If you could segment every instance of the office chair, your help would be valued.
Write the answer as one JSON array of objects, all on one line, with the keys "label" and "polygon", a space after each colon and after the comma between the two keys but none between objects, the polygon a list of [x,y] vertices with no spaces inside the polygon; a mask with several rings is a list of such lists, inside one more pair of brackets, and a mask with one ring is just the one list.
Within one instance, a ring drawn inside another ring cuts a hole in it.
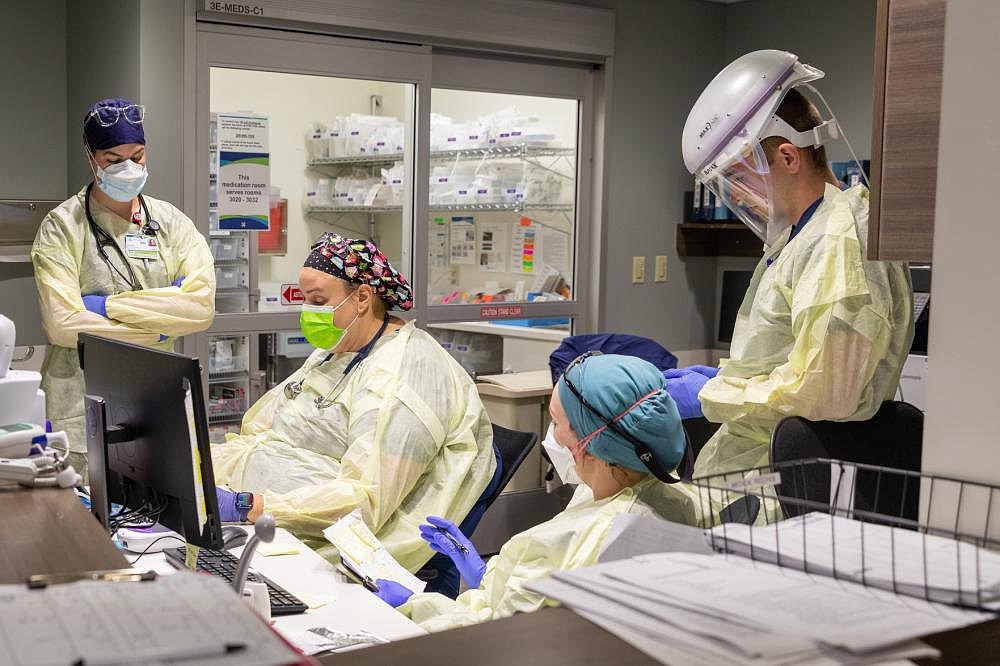
[{"label": "office chair", "polygon": [[[537,434],[512,430],[493,424],[493,446],[497,467],[489,484],[459,527],[467,537],[471,537],[486,511],[506,487],[534,446],[538,439]],[[438,592],[452,598],[457,597],[460,585],[460,575],[451,558],[443,554],[436,553],[417,574],[418,578],[427,582],[426,592]]]},{"label": "office chair", "polygon": [[[822,458],[920,472],[923,422],[923,412],[906,402],[886,401],[872,418],[866,421],[841,422],[823,421],[814,422],[800,417],[788,417],[779,422],[773,432],[770,444],[770,460],[772,465],[813,458]],[[855,512],[873,512],[894,519],[917,520],[919,507],[919,478],[864,469],[856,469],[853,505]],[[786,518],[820,509],[799,501],[805,500],[830,507],[831,470],[829,465],[816,463],[783,468],[779,502]],[[856,515],[861,521],[880,522],[876,517]],[[898,525],[898,520],[886,521]]]},{"label": "office chair", "polygon": [[693,457],[696,459],[700,451],[719,428],[722,424],[711,422],[703,417],[688,418],[683,420],[682,424],[687,434]]}]

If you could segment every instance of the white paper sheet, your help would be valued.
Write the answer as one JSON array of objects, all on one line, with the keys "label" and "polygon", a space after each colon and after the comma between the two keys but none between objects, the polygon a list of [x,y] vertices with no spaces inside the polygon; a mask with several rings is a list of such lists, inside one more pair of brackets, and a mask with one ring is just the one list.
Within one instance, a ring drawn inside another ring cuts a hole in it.
[{"label": "white paper sheet", "polygon": [[692,552],[706,554],[714,553],[703,529],[669,521],[630,514],[619,514],[614,520],[605,541],[605,545],[599,557],[600,563],[626,559],[641,555],[666,552]]},{"label": "white paper sheet", "polygon": [[803,562],[811,571],[829,575],[835,570],[841,576],[876,586],[922,597],[927,589],[934,600],[950,603],[957,601],[960,588],[964,602],[974,604],[1000,599],[1000,554],[950,539],[889,526],[866,523],[821,513],[811,513],[767,526],[753,527],[731,524],[712,528],[716,546],[738,554],[749,555],[751,541],[754,559],[775,562],[780,554],[782,565],[801,569]]},{"label": "white paper sheet", "polygon": [[479,230],[479,262],[480,270],[487,272],[505,272],[507,268],[507,254],[508,244],[507,233],[509,224],[481,224]]},{"label": "white paper sheet", "polygon": [[0,585],[0,663],[12,666],[40,666],[50,664],[70,664],[80,660],[149,663],[152,655],[166,650],[203,648],[210,650],[227,645],[244,645],[244,649],[226,656],[201,659],[185,659],[184,665],[230,665],[267,666],[298,663],[299,656],[280,640],[244,603],[222,579],[186,572],[179,573],[145,582],[84,581],[48,587],[42,590],[29,590],[23,585]]},{"label": "white paper sheet", "polygon": [[564,276],[569,276],[569,235],[559,230],[543,227],[541,231],[541,263],[545,266],[552,267]]},{"label": "white paper sheet", "polygon": [[422,592],[427,584],[417,578],[394,559],[362,520],[360,511],[356,509],[323,531],[324,537],[337,548],[341,556],[354,571],[375,581],[380,578],[392,580],[415,592]]},{"label": "white paper sheet", "polygon": [[[561,574],[558,578],[529,582],[526,587],[558,601],[587,619],[663,663],[704,664],[833,666],[839,664],[872,664],[903,659],[939,656],[937,650],[917,640],[913,640],[861,654],[855,654],[805,638],[776,633],[771,628],[743,626],[664,603],[664,598],[655,595],[635,596],[637,588],[606,583],[594,585],[605,565]],[[591,572],[588,576],[580,577],[581,572]]]},{"label": "white paper sheet", "polygon": [[628,561],[629,567],[620,562],[610,564],[606,575],[623,583],[671,597],[724,619],[731,618],[747,624],[755,623],[762,627],[781,627],[786,634],[809,637],[826,644],[856,652],[878,649],[925,635],[974,623],[987,618],[986,614],[933,605],[916,599],[888,595],[859,585],[738,558],[676,553],[644,556]]},{"label": "white paper sheet", "polygon": [[449,266],[449,230],[445,222],[444,218],[438,217],[433,218],[429,227],[429,266],[432,268],[443,268]]},{"label": "white paper sheet", "polygon": [[450,229],[450,265],[474,265],[476,261],[475,253],[476,249],[475,219],[471,216],[455,216],[451,218]]}]

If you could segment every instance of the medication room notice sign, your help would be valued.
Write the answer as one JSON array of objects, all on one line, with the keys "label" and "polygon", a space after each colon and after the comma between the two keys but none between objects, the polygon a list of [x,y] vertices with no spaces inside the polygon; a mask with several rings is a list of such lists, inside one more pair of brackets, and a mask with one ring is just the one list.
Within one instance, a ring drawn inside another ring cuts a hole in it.
[{"label": "medication room notice sign", "polygon": [[229,230],[269,230],[269,173],[268,118],[260,116],[218,113],[217,118],[218,123],[219,159],[218,200],[219,228]]}]

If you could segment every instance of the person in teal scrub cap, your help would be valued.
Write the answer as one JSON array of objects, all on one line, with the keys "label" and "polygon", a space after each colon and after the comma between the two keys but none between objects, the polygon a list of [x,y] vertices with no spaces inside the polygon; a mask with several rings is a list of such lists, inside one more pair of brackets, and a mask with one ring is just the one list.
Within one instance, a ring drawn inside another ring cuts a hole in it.
[{"label": "person in teal scrub cap", "polygon": [[617,355],[585,355],[570,364],[557,383],[550,402],[551,424],[543,444],[562,480],[579,484],[567,508],[550,520],[512,537],[488,563],[484,563],[467,537],[452,522],[431,516],[419,531],[434,550],[452,557],[470,589],[454,600],[435,593],[414,593],[393,581],[377,580],[378,596],[428,630],[437,631],[536,610],[555,603],[523,587],[524,582],[549,576],[553,571],[579,568],[596,564],[616,515],[625,513],[693,524],[697,521],[697,496],[694,489],[671,475],[684,458],[686,440],[676,406],[666,390],[662,372],[644,359]]}]

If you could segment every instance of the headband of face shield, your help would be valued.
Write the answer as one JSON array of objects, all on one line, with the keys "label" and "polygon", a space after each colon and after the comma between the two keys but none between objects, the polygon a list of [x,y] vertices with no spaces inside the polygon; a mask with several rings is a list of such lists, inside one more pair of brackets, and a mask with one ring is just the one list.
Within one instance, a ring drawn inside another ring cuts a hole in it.
[{"label": "headband of face shield", "polygon": [[[771,176],[767,157],[761,142],[769,137],[780,137],[800,148],[817,148],[839,137],[840,133],[835,119],[827,120],[815,128],[805,131],[797,131],[777,115],[773,115],[764,123],[758,136],[746,140],[731,142],[705,170],[701,180],[710,191],[765,243],[770,246],[776,243],[783,232],[789,229],[792,221],[781,217],[776,212]],[[728,154],[728,150],[736,150],[735,154]]]}]

